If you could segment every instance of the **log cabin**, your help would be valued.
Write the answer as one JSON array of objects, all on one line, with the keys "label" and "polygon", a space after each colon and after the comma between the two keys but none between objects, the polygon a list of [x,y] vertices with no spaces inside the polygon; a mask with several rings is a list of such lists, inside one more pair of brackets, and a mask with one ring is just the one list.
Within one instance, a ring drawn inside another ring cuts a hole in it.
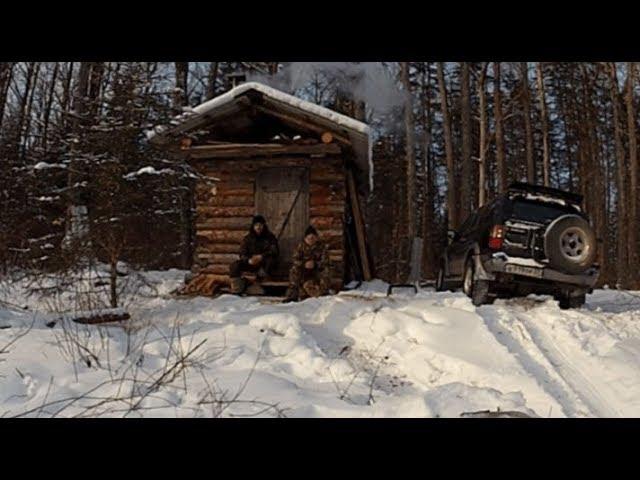
[{"label": "log cabin", "polygon": [[367,251],[362,202],[371,185],[372,173],[370,128],[362,122],[259,83],[245,83],[174,118],[170,125],[157,126],[146,134],[149,141],[177,159],[188,162],[203,180],[198,180],[194,191],[195,235],[192,272],[200,279],[200,293],[211,293],[211,286],[228,284],[229,265],[237,259],[241,241],[248,232],[252,216],[259,213],[266,218],[269,228],[279,238],[280,258],[271,284],[285,285],[293,251],[308,225],[314,225],[329,247],[333,289],[339,291],[349,280],[369,280],[372,274]]}]

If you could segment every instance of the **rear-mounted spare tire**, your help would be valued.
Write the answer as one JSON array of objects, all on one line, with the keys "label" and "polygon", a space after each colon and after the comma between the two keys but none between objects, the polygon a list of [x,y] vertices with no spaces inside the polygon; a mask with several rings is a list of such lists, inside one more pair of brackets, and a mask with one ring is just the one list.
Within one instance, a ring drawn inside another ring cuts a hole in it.
[{"label": "rear-mounted spare tire", "polygon": [[556,269],[571,274],[581,274],[591,267],[596,257],[596,238],[592,228],[586,220],[576,215],[565,215],[556,219],[547,227],[544,237],[544,250],[551,266]]}]

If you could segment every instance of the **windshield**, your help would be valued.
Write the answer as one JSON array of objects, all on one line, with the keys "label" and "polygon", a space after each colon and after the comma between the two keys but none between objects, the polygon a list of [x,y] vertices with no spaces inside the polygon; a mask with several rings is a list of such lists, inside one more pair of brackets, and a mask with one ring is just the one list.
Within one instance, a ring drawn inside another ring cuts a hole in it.
[{"label": "windshield", "polygon": [[546,223],[560,216],[570,213],[577,214],[576,210],[568,206],[557,205],[525,200],[516,200],[512,202],[512,208],[511,217],[515,219],[540,223]]}]

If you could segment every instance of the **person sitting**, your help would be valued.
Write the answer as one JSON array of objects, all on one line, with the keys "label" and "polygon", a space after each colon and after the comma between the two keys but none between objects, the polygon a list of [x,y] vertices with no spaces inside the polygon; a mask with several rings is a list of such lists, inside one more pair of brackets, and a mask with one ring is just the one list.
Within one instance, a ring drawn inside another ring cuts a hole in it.
[{"label": "person sitting", "polygon": [[303,241],[299,243],[294,252],[292,266],[289,273],[289,285],[286,296],[285,302],[302,300],[309,297],[318,297],[328,293],[331,275],[330,263],[326,244],[319,239],[318,232],[312,225],[306,229]]},{"label": "person sitting", "polygon": [[244,272],[256,273],[258,278],[263,279],[269,276],[277,260],[279,253],[278,242],[276,237],[269,229],[263,216],[257,215],[253,217],[249,232],[244,238],[241,245],[239,259],[231,264],[229,272],[231,292],[235,294],[239,294],[243,293],[246,287],[246,283],[242,276]]}]

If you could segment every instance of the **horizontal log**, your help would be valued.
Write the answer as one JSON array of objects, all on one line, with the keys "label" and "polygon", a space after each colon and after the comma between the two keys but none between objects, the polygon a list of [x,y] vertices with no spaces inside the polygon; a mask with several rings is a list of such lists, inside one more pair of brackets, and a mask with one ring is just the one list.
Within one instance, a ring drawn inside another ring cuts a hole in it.
[{"label": "horizontal log", "polygon": [[247,231],[218,230],[199,230],[196,235],[196,239],[198,243],[202,242],[203,244],[212,243],[240,243],[247,234]]},{"label": "horizontal log", "polygon": [[213,253],[231,253],[238,254],[240,251],[240,243],[209,243],[205,245],[198,246],[196,251],[199,252],[212,254]]},{"label": "horizontal log", "polygon": [[253,197],[255,193],[254,185],[231,186],[226,184],[220,184],[216,186],[216,191],[215,196],[232,196],[249,197]]},{"label": "horizontal log", "polygon": [[214,253],[206,251],[198,251],[195,255],[196,259],[200,260],[204,260],[209,263],[229,264],[239,259],[239,255],[235,253]]},{"label": "horizontal log", "polygon": [[312,207],[331,206],[329,205],[337,206],[341,206],[343,209],[345,201],[344,198],[336,197],[321,197],[317,195],[309,196],[309,205]]},{"label": "horizontal log", "polygon": [[319,216],[313,217],[310,223],[316,228],[320,230],[342,230],[343,223],[342,216],[336,216]]},{"label": "horizontal log", "polygon": [[311,168],[310,175],[310,182],[345,182],[345,176],[344,172],[326,168]]},{"label": "horizontal log", "polygon": [[253,206],[255,203],[255,199],[253,195],[247,196],[225,195],[212,195],[208,197],[201,197],[197,200],[203,201],[212,206],[227,206],[234,207]]},{"label": "horizontal log", "polygon": [[217,184],[229,182],[240,183],[252,183],[255,179],[255,171],[237,165],[234,167],[230,165],[230,166],[223,168],[213,165],[207,164],[203,166],[200,164],[200,169],[196,170],[201,174],[218,178]]},{"label": "horizontal log", "polygon": [[125,321],[130,319],[130,314],[127,312],[119,308],[114,308],[112,309],[106,309],[91,311],[86,311],[63,314],[59,317],[47,322],[47,326],[52,327],[57,323],[64,320],[70,320],[76,323],[89,325]]},{"label": "horizontal log", "polygon": [[322,154],[329,155],[333,154],[336,155],[341,153],[340,147],[335,144],[315,144],[311,145],[281,144],[220,144],[218,145],[211,145],[193,146],[187,150],[191,160],[218,158],[245,158],[276,155],[313,155]]},{"label": "horizontal log", "polygon": [[212,206],[200,204],[196,205],[196,212],[198,220],[202,219],[220,217],[242,217],[253,216],[255,212],[255,208],[253,206],[227,207]]},{"label": "horizontal log", "polygon": [[196,225],[197,230],[213,230],[217,229],[240,230],[248,231],[251,224],[252,217],[248,216],[246,217],[218,217],[205,219],[205,218],[197,220]]},{"label": "horizontal log", "polygon": [[320,239],[331,238],[342,238],[344,233],[343,234],[343,230],[339,229],[329,229],[317,228],[319,235]]},{"label": "horizontal log", "polygon": [[309,192],[311,196],[322,196],[327,197],[336,196],[340,196],[344,198],[346,196],[345,185],[347,185],[343,182],[327,183],[321,182],[323,183],[311,183],[309,187]]},{"label": "horizontal log", "polygon": [[344,203],[340,204],[318,205],[310,205],[309,212],[312,222],[314,217],[342,216],[344,213]]},{"label": "horizontal log", "polygon": [[229,273],[229,264],[210,264],[200,270],[200,273],[211,274],[224,274],[228,275]]}]

